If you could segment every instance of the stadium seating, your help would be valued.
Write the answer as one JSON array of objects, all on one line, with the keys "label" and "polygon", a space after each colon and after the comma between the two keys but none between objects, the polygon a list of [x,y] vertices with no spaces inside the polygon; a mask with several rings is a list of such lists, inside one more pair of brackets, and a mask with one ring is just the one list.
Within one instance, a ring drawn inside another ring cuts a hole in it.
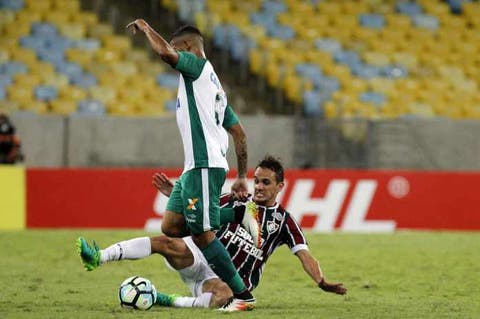
[{"label": "stadium seating", "polygon": [[79,0],[0,0],[0,111],[11,113],[16,111],[43,114],[49,113],[67,115],[79,114],[101,116],[106,114],[136,116],[163,116],[169,113],[166,106],[174,94],[179,79],[175,75],[176,83],[167,75],[165,84],[157,79],[162,77],[167,68],[150,60],[146,51],[133,48],[128,35],[115,35],[111,25],[99,22],[96,14],[81,10]]},{"label": "stadium seating", "polygon": [[[248,59],[250,73],[264,79],[269,86],[282,91],[291,102],[302,106],[306,115],[324,115],[330,118],[358,116],[371,118],[422,117],[478,118],[478,88],[480,81],[480,7],[479,1],[427,0],[406,1],[402,0],[381,1],[367,0],[282,1],[262,0],[233,1],[201,0],[194,10],[195,21],[200,21],[198,27],[206,34],[212,34],[214,47],[228,50],[232,60]],[[178,10],[193,1],[180,1]]]}]

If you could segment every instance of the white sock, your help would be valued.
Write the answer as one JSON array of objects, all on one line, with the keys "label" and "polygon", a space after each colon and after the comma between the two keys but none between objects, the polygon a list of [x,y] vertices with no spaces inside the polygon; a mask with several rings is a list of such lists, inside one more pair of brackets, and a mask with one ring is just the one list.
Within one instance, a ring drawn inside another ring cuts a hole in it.
[{"label": "white sock", "polygon": [[116,261],[126,259],[138,259],[147,257],[151,255],[151,243],[149,237],[140,237],[116,243],[100,251],[100,264],[111,261]]},{"label": "white sock", "polygon": [[212,296],[212,292],[206,292],[197,297],[177,297],[174,301],[174,307],[181,307],[190,308],[192,307],[207,308],[209,307]]}]

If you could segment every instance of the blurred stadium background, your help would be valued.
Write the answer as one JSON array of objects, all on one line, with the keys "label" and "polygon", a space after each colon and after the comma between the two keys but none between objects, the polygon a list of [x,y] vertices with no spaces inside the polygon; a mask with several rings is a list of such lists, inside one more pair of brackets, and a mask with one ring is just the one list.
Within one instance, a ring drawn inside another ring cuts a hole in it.
[{"label": "blurred stadium background", "polygon": [[[167,37],[181,24],[192,23],[206,34],[208,55],[219,72],[232,104],[249,130],[251,159],[256,161],[265,151],[282,155],[287,167],[320,168],[388,168],[470,170],[480,168],[480,91],[480,4],[476,1],[448,0],[384,0],[307,1],[301,0],[270,1],[250,0],[245,1],[189,0],[170,1],[48,0],[0,0],[0,111],[11,115],[23,141],[27,166],[45,167],[112,166],[146,166],[179,167],[183,161],[175,126],[168,124],[174,116],[177,76],[150,51],[144,38],[129,36],[124,25],[136,17],[143,17]],[[272,143],[272,137],[282,136],[283,143]]]}]

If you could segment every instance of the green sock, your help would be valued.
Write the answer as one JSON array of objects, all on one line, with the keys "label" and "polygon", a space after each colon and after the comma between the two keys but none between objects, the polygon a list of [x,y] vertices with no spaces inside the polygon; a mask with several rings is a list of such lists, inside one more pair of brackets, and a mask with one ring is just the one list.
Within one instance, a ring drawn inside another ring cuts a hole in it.
[{"label": "green sock", "polygon": [[246,287],[243,281],[236,270],[226,249],[216,237],[202,252],[216,274],[231,288],[234,293],[239,293],[245,291]]},{"label": "green sock", "polygon": [[245,210],[245,206],[238,206],[234,208],[227,208],[229,207],[221,208],[220,211],[220,225],[224,225],[228,223],[241,223],[242,220],[244,215]]},{"label": "green sock", "polygon": [[171,307],[173,306],[174,299],[175,299],[173,295],[169,295],[161,293],[162,292],[157,292],[156,302],[155,302],[157,305]]}]

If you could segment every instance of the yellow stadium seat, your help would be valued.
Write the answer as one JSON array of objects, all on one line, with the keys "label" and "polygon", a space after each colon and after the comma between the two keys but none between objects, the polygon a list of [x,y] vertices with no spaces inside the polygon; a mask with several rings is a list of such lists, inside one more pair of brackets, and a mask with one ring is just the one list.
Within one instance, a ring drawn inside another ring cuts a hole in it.
[{"label": "yellow stadium seat", "polygon": [[210,34],[210,33],[208,29],[209,23],[207,16],[207,13],[203,11],[200,11],[195,13],[194,19],[196,27],[200,30],[201,33],[206,35],[208,33],[209,36]]},{"label": "yellow stadium seat", "polygon": [[350,92],[358,93],[363,92],[368,88],[368,83],[365,81],[361,79],[357,78],[353,78],[351,82],[349,83],[345,83],[345,91]]},{"label": "yellow stadium seat", "polygon": [[68,77],[62,74],[56,73],[48,73],[46,74],[42,74],[41,79],[42,77],[42,84],[55,87],[59,89],[60,88],[66,87],[69,85],[69,81]]},{"label": "yellow stadium seat", "polygon": [[389,13],[391,14],[386,14],[385,17],[386,23],[389,29],[401,29],[405,30],[405,29],[409,30],[412,25],[411,18],[406,15],[401,15],[397,13]]},{"label": "yellow stadium seat", "polygon": [[111,35],[107,35],[103,37],[102,38],[103,44],[105,48],[113,50],[119,50],[121,51],[130,50],[132,46],[129,38],[122,36]]},{"label": "yellow stadium seat", "polygon": [[119,116],[132,116],[137,115],[137,108],[135,103],[120,100],[110,103],[107,107],[108,113],[112,115]]},{"label": "yellow stadium seat", "polygon": [[40,0],[42,1],[34,0],[26,0],[25,3],[25,4],[28,9],[28,11],[43,12],[47,12],[52,9],[52,5],[51,1],[47,0]]},{"label": "yellow stadium seat", "polygon": [[65,99],[57,99],[50,102],[50,109],[52,113],[62,115],[68,115],[76,112],[77,110],[77,102],[73,100]]},{"label": "yellow stadium seat", "polygon": [[89,28],[92,27],[98,26],[98,18],[96,14],[97,13],[88,12],[84,11],[80,11],[72,16],[72,21],[75,22],[88,26]]},{"label": "yellow stadium seat", "polygon": [[95,50],[94,57],[95,61],[100,63],[107,64],[108,64],[121,61],[121,54],[119,51],[112,49],[103,48],[96,51]]},{"label": "yellow stadium seat", "polygon": [[150,62],[148,53],[147,52],[147,51],[140,49],[135,49],[135,48],[125,52],[124,56],[126,61],[129,61],[137,63],[138,62]]},{"label": "yellow stadium seat", "polygon": [[93,57],[93,52],[85,50],[74,48],[69,48],[65,51],[66,57],[67,59],[73,62],[75,62],[79,64],[83,67],[85,67],[91,63],[92,63]]},{"label": "yellow stadium seat", "polygon": [[59,96],[61,99],[79,101],[87,98],[87,94],[86,90],[80,88],[75,86],[64,86],[66,87],[61,87],[59,91]]},{"label": "yellow stadium seat", "polygon": [[53,8],[58,11],[71,13],[75,14],[79,12],[80,10],[80,2],[77,0],[67,0],[69,1],[61,0],[53,0],[52,3]]},{"label": "yellow stadium seat", "polygon": [[20,38],[21,37],[29,34],[30,32],[30,24],[28,23],[13,23],[6,25],[4,28],[4,33],[6,37]]},{"label": "yellow stadium seat", "polygon": [[4,63],[10,60],[10,55],[9,51],[8,51],[5,49],[1,48],[0,51],[0,63]]},{"label": "yellow stadium seat", "polygon": [[16,112],[19,108],[18,102],[10,100],[0,100],[0,113],[9,114]]},{"label": "yellow stadium seat", "polygon": [[146,98],[148,101],[162,103],[162,104],[166,101],[170,100],[176,96],[176,92],[166,88],[156,86],[156,87],[148,89],[146,92]]},{"label": "yellow stadium seat", "polygon": [[410,70],[418,68],[418,59],[416,55],[406,52],[401,52],[401,51],[392,54],[392,61],[405,67],[409,70]]},{"label": "yellow stadium seat", "polygon": [[318,3],[317,8],[319,12],[324,14],[331,15],[340,15],[342,11],[342,7],[340,3],[341,2],[330,2],[322,1]]},{"label": "yellow stadium seat", "polygon": [[19,102],[19,109],[32,112],[38,114],[44,114],[48,112],[48,106],[46,102],[30,100],[26,100]]},{"label": "yellow stadium seat", "polygon": [[42,13],[28,10],[23,10],[19,12],[18,12],[15,19],[18,23],[23,24],[29,24],[33,22],[37,22],[42,21]]},{"label": "yellow stadium seat", "polygon": [[285,78],[283,82],[283,86],[286,97],[290,100],[296,103],[301,103],[303,99],[303,92],[311,88],[312,84],[307,80],[300,77],[290,72]]},{"label": "yellow stadium seat", "polygon": [[32,74],[41,75],[39,76],[43,77],[47,75],[52,74],[55,72],[53,65],[49,63],[40,61],[33,64],[29,65],[29,72]]},{"label": "yellow stadium seat", "polygon": [[478,90],[478,86],[477,84],[474,80],[466,79],[462,79],[464,80],[460,80],[452,81],[452,87],[456,90],[465,94],[473,96]]},{"label": "yellow stadium seat", "polygon": [[41,80],[40,75],[27,73],[25,74],[16,74],[14,77],[14,82],[16,86],[23,86],[32,88],[40,84]]},{"label": "yellow stadium seat", "polygon": [[163,102],[157,102],[145,101],[139,105],[137,105],[137,110],[140,115],[147,116],[164,116],[167,114],[166,113]]},{"label": "yellow stadium seat", "polygon": [[85,25],[77,22],[78,23],[64,23],[59,25],[59,30],[62,35],[66,37],[71,39],[78,40],[85,38],[87,33],[87,30]]},{"label": "yellow stadium seat", "polygon": [[116,74],[112,72],[103,72],[105,73],[101,73],[98,77],[100,87],[101,86],[106,86],[116,88],[120,88],[125,86],[127,81],[127,77]]},{"label": "yellow stadium seat", "polygon": [[20,103],[33,101],[33,92],[32,87],[23,86],[19,86],[15,85],[16,86],[11,86],[7,87],[7,94],[9,99],[12,100],[16,101]]},{"label": "yellow stadium seat", "polygon": [[462,69],[456,66],[452,65],[442,65],[437,69],[438,75],[447,80],[452,81],[456,81],[463,80],[465,79],[465,75]]},{"label": "yellow stadium seat", "polygon": [[414,115],[422,117],[428,117],[426,118],[434,117],[435,114],[431,106],[431,105],[423,103],[415,102],[414,102],[407,105],[408,111],[408,113]]},{"label": "yellow stadium seat", "polygon": [[394,81],[395,80],[378,77],[374,77],[374,78],[368,80],[368,83],[370,90],[388,95],[389,96],[396,93],[396,89]]},{"label": "yellow stadium seat", "polygon": [[1,26],[6,25],[14,21],[15,19],[15,12],[11,10],[7,10],[1,9],[0,12],[0,24]]},{"label": "yellow stadium seat", "polygon": [[134,75],[138,73],[138,68],[134,62],[124,61],[120,61],[122,62],[115,62],[111,64],[110,65],[111,71],[117,74],[120,74],[124,76],[130,76]]},{"label": "yellow stadium seat", "polygon": [[102,38],[106,36],[114,34],[113,33],[113,29],[112,25],[104,23],[99,23],[97,24],[88,25],[87,28],[87,34],[89,37],[98,38]]},{"label": "yellow stadium seat", "polygon": [[129,87],[136,88],[141,87],[145,89],[146,90],[155,89],[157,86],[155,79],[155,78],[146,74],[140,74],[139,73],[129,76],[128,76],[126,84]]},{"label": "yellow stadium seat", "polygon": [[145,100],[146,96],[146,91],[142,88],[131,88],[127,87],[118,91],[118,99],[119,101],[123,101],[127,103],[135,103],[139,101]]},{"label": "yellow stadium seat", "polygon": [[281,72],[280,68],[281,66],[275,62],[271,61],[272,62],[267,63],[265,70],[265,74],[267,81],[268,85],[272,87],[276,87],[279,85],[280,81]]},{"label": "yellow stadium seat", "polygon": [[323,68],[323,70],[327,75],[337,77],[341,83],[346,83],[352,80],[352,77],[350,69],[348,66],[339,64],[331,64],[333,65],[329,68]]},{"label": "yellow stadium seat", "polygon": [[98,100],[105,104],[107,104],[116,100],[117,96],[117,92],[114,88],[110,87],[95,86],[90,88],[89,87],[88,93],[89,91],[89,97],[92,99]]},{"label": "yellow stadium seat", "polygon": [[386,66],[390,64],[390,59],[388,55],[376,52],[369,51],[371,52],[366,52],[363,54],[363,58],[365,62],[372,65],[381,66]]},{"label": "yellow stadium seat", "polygon": [[253,48],[253,49],[250,50],[249,55],[249,69],[253,74],[257,74],[257,75],[261,74],[262,71],[263,73],[264,59],[264,55],[263,50]]},{"label": "yellow stadium seat", "polygon": [[69,23],[71,20],[71,16],[69,12],[59,11],[49,11],[44,14],[44,19],[46,22],[50,22],[59,25],[59,26],[63,24]]},{"label": "yellow stadium seat", "polygon": [[139,73],[144,74],[152,76],[157,76],[157,75],[166,71],[168,67],[165,63],[145,61],[143,62],[138,62],[137,65],[139,68]]},{"label": "yellow stadium seat", "polygon": [[177,9],[177,1],[173,0],[161,0],[161,3],[163,7],[168,9],[172,11]]},{"label": "yellow stadium seat", "polygon": [[16,48],[10,51],[10,56],[12,60],[20,61],[30,66],[36,63],[37,63],[37,58],[36,54],[33,50],[22,48]]},{"label": "yellow stadium seat", "polygon": [[349,15],[356,15],[364,13],[369,12],[369,4],[365,1],[340,1],[341,9],[342,13]]}]

